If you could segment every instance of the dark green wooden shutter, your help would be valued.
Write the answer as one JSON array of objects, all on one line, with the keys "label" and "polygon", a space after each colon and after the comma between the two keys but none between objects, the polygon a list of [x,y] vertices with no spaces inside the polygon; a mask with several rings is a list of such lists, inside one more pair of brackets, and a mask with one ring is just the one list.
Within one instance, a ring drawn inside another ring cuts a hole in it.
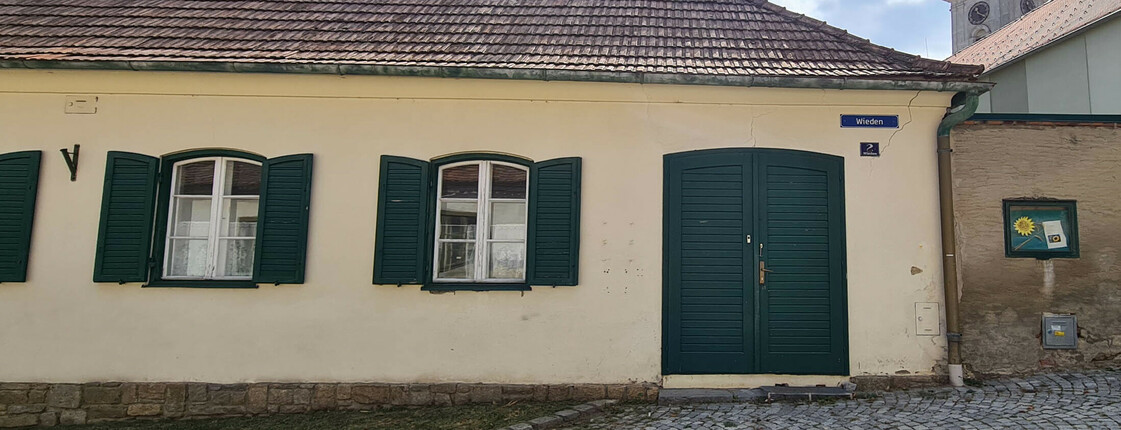
[{"label": "dark green wooden shutter", "polygon": [[41,150],[0,154],[0,282],[25,282],[30,246],[30,242],[41,158]]},{"label": "dark green wooden shutter", "polygon": [[297,154],[266,160],[263,164],[261,192],[253,278],[254,282],[281,284],[300,284],[304,283],[306,259],[313,158],[313,154]]},{"label": "dark green wooden shutter", "polygon": [[532,168],[530,183],[530,196],[528,246],[528,271],[527,280],[530,285],[557,286],[572,286],[578,283],[581,158],[563,158],[536,163]]},{"label": "dark green wooden shutter", "polygon": [[102,199],[102,206],[95,261],[93,282],[147,282],[148,262],[151,246],[154,209],[159,159],[141,154],[111,151],[107,155],[106,171]]},{"label": "dark green wooden shutter", "polygon": [[429,163],[414,159],[382,155],[380,170],[373,284],[422,284],[426,281],[428,249],[433,245],[428,239],[429,213],[430,204]]}]

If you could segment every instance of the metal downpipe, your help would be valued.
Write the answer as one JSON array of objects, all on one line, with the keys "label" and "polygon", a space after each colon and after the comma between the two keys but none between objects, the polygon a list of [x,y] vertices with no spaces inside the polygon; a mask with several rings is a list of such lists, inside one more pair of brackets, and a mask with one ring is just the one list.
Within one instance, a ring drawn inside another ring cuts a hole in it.
[{"label": "metal downpipe", "polygon": [[949,134],[953,128],[973,115],[979,105],[979,95],[962,92],[955,95],[951,107],[939,126],[937,140],[941,233],[943,257],[943,282],[944,286],[948,349],[948,371],[951,384],[959,387],[964,385],[962,362],[960,349],[961,337],[958,302],[959,288],[957,281],[956,247],[952,168],[952,147]]}]

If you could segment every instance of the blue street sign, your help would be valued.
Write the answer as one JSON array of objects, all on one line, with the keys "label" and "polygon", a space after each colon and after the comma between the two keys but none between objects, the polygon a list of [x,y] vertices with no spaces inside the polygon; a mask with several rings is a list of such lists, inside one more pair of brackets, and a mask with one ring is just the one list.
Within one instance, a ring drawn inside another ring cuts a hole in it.
[{"label": "blue street sign", "polygon": [[880,157],[880,146],[879,142],[861,142],[860,145],[860,156]]},{"label": "blue street sign", "polygon": [[899,128],[899,119],[898,115],[841,115],[841,128]]}]

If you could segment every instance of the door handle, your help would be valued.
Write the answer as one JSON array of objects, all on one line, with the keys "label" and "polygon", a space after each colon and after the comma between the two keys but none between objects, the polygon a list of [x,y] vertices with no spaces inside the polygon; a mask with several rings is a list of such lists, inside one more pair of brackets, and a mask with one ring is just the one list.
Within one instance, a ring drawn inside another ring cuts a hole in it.
[{"label": "door handle", "polygon": [[760,286],[764,285],[766,281],[766,273],[774,271],[765,268],[765,262],[760,260],[759,267],[759,282]]}]

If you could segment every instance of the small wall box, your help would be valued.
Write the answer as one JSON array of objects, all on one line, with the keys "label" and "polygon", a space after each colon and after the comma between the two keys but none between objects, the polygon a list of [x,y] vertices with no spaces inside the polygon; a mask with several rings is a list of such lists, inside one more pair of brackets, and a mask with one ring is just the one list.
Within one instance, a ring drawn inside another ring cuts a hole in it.
[{"label": "small wall box", "polygon": [[1012,258],[1035,258],[1039,259],[1062,258],[1079,258],[1079,249],[1076,202],[1068,200],[1003,200],[1003,210],[1006,256]]},{"label": "small wall box", "polygon": [[1075,315],[1065,314],[1056,314],[1044,313],[1042,319],[1042,343],[1044,349],[1077,349],[1077,321]]}]

